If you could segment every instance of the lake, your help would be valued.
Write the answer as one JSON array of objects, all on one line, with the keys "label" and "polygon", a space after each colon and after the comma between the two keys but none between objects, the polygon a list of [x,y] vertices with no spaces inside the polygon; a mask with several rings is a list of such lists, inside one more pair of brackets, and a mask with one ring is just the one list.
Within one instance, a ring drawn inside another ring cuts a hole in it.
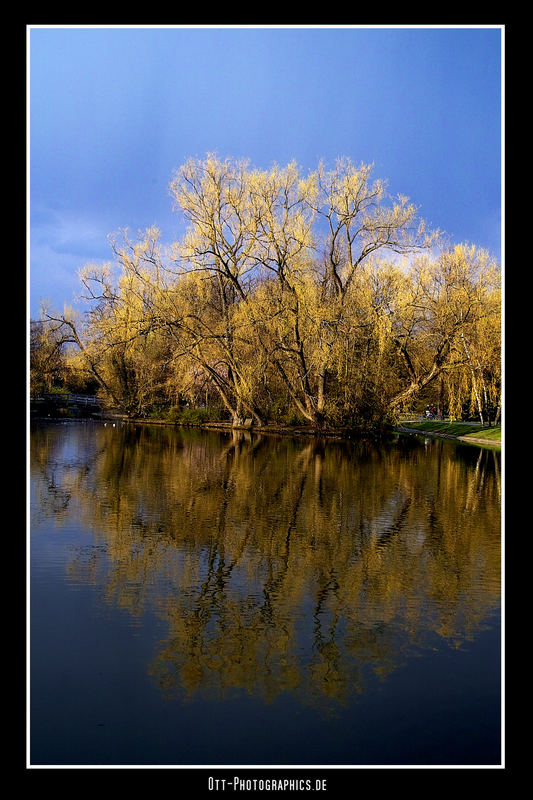
[{"label": "lake", "polygon": [[501,564],[500,451],[451,441],[398,435],[385,442],[329,440],[93,421],[31,423],[29,485],[29,717],[30,765],[352,765],[500,765],[501,759]]}]

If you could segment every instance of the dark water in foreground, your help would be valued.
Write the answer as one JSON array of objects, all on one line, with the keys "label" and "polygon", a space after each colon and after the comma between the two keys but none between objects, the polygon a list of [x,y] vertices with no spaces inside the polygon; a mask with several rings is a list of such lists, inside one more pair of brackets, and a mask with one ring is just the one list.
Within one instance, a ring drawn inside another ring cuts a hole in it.
[{"label": "dark water in foreground", "polygon": [[30,764],[47,765],[500,765],[500,452],[442,440],[402,436],[387,444],[321,442],[313,440],[99,423],[68,422],[37,425],[31,429],[30,722]]}]

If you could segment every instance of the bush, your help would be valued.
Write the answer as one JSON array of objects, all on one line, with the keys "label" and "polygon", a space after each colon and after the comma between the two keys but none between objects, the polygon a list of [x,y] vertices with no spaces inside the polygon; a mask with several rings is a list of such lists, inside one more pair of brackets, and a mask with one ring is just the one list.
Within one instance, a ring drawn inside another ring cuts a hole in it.
[{"label": "bush", "polygon": [[303,425],[307,422],[302,415],[295,410],[290,410],[285,413],[279,416],[278,421],[285,425],[293,427]]},{"label": "bush", "polygon": [[174,406],[166,411],[165,418],[172,422],[176,423],[180,421],[182,410],[179,406]]},{"label": "bush", "polygon": [[166,416],[168,420],[177,424],[188,425],[199,425],[206,422],[220,420],[222,416],[220,410],[215,409],[197,408],[193,407],[183,408],[176,406],[168,411]]},{"label": "bush", "polygon": [[143,416],[148,419],[163,419],[167,416],[168,412],[168,407],[160,404],[153,404],[149,409],[144,412]]}]

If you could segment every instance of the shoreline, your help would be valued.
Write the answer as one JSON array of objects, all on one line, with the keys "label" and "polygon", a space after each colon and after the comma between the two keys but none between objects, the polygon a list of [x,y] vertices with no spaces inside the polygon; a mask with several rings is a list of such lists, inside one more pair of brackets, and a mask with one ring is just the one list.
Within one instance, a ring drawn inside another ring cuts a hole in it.
[{"label": "shoreline", "polygon": [[[128,418],[122,415],[114,415],[110,414],[96,417],[32,417],[29,421],[62,421],[117,422],[132,424],[155,425],[182,428],[197,428],[207,430],[216,430],[230,432],[298,436],[321,438],[339,441],[347,441],[354,438],[379,438],[379,434],[355,429],[327,429],[319,430],[310,427],[278,425],[274,423],[259,427],[255,426],[235,426],[230,422],[207,422],[195,424],[186,424],[159,419]],[[384,429],[380,435],[395,433],[407,435],[420,435],[464,442],[472,444],[489,446],[501,448],[502,441],[475,436],[471,434],[463,436],[436,431],[431,431],[408,427],[397,424]]]},{"label": "shoreline", "polygon": [[454,440],[468,443],[500,447],[501,449],[502,441],[498,440],[480,437],[476,437],[471,434],[463,436],[436,431],[430,431],[397,425],[393,428],[396,432],[406,434],[414,434]]}]

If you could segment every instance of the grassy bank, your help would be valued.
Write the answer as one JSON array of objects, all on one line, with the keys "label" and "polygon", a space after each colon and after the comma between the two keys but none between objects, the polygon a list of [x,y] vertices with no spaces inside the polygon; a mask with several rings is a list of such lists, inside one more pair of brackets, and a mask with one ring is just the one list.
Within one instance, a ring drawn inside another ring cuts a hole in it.
[{"label": "grassy bank", "polygon": [[501,426],[481,427],[481,425],[468,423],[456,422],[450,422],[434,420],[411,420],[413,419],[400,422],[400,427],[411,430],[443,435],[458,438],[476,440],[481,440],[491,443],[497,444],[501,443]]}]

